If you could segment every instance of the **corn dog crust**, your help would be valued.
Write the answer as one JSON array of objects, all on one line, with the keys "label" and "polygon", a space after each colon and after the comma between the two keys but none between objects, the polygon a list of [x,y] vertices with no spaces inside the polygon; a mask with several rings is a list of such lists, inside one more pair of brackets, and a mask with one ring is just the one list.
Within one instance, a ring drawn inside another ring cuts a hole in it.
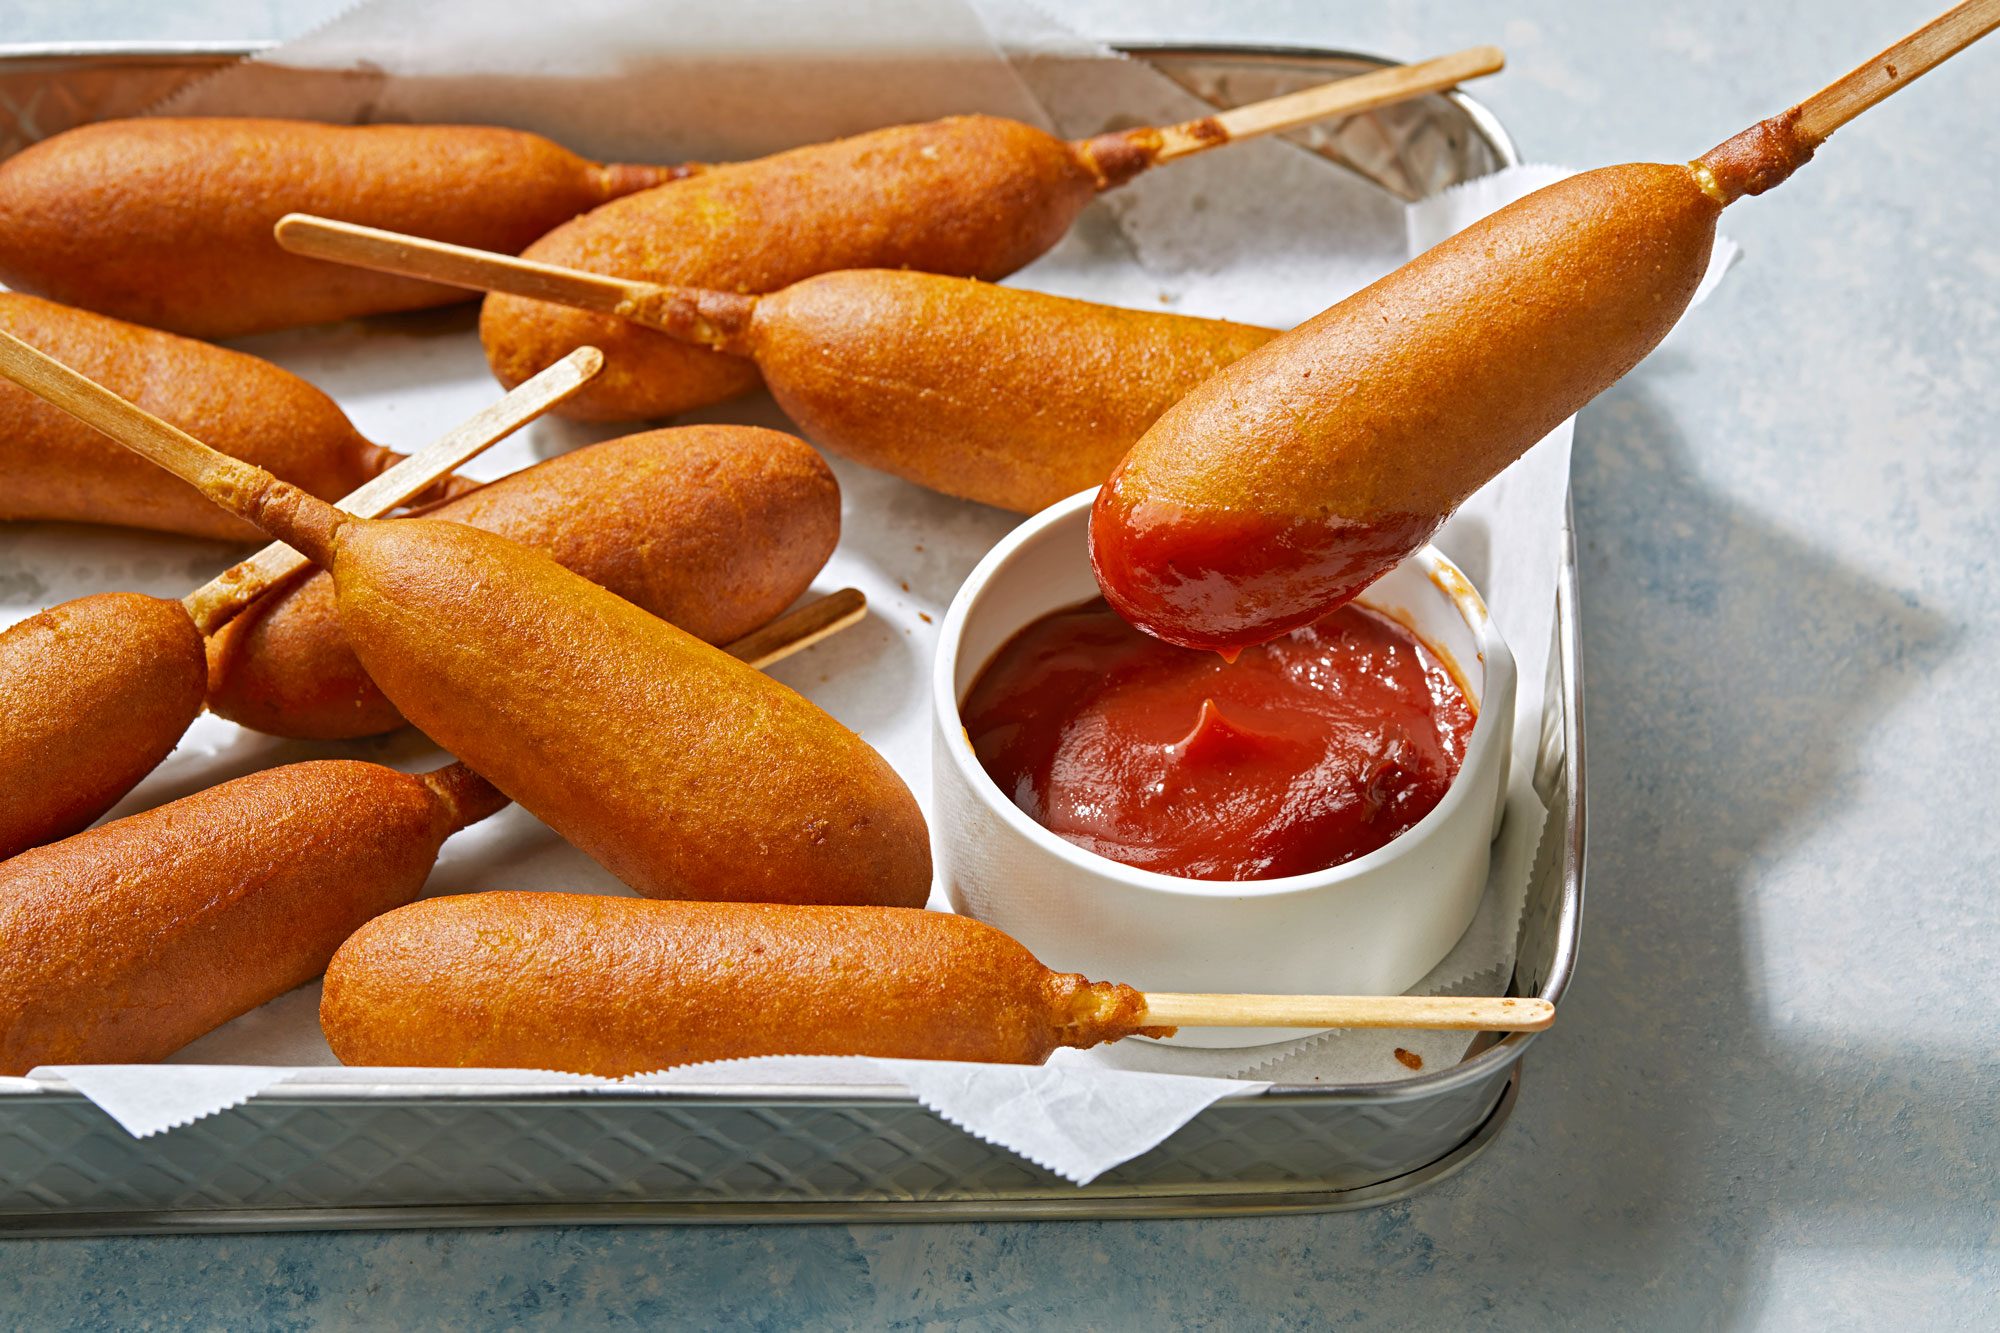
[{"label": "corn dog crust", "polygon": [[342,941],[369,918],[414,899],[459,814],[424,780],[371,764],[331,760],[265,770],[0,862],[0,1072],[18,1075],[39,1064],[156,1061],[224,1022],[317,976]]},{"label": "corn dog crust", "polygon": [[759,300],[749,331],[755,358],[776,401],[811,439],[836,452],[942,493],[1029,513],[1104,481],[1111,469],[1167,408],[1217,371],[1272,339],[1277,331],[1230,322],[1127,309],[917,272],[866,270],[830,273],[801,281]]},{"label": "corn dog crust", "polygon": [[572,894],[485,893],[424,901],[371,921],[344,944],[328,968],[320,1019],[330,1046],[344,1064],[547,1068],[612,1077],[709,1060],[780,1054],[841,1054],[1039,1064],[1059,1045],[1086,1046],[1132,1034],[1144,999],[1129,987],[1089,983],[1079,975],[1052,973],[1009,936],[970,918],[921,910],[662,902]]},{"label": "corn dog crust", "polygon": [[200,636],[180,603],[131,593],[109,593],[85,597],[54,607],[0,632],[0,861],[35,845],[68,836],[92,822],[163,760],[199,713],[205,677]]},{"label": "corn dog crust", "polygon": [[531,550],[465,525],[430,519],[344,524],[338,531],[332,564],[343,629],[367,672],[412,723],[627,884],[649,896],[801,902],[919,904],[930,892],[929,840],[919,808],[893,769],[865,742],[795,692]]},{"label": "corn dog crust", "polygon": [[1228,368],[1170,408],[1118,466],[1092,512],[1091,547],[1106,598],[1132,622],[1170,641],[1196,647],[1237,647],[1277,636],[1323,615],[1416,548],[1467,496],[1644,358],[1684,311],[1709,261],[1720,207],[1682,166],[1632,164],[1583,173],[1510,204]]},{"label": "corn dog crust", "polygon": [[[1032,260],[1058,241],[1097,189],[1095,179],[1070,145],[1020,122],[985,116],[963,116],[882,130],[735,164],[607,204],[543,236],[523,253],[531,259],[647,281],[756,294],[836,269],[904,267],[959,276],[998,278]],[[555,410],[562,416],[605,421],[662,417],[745,393],[758,383],[754,366],[615,318],[495,293],[486,299],[480,325],[490,364],[503,383],[515,385],[567,349],[587,342],[605,350],[607,367],[595,381]]]},{"label": "corn dog crust", "polygon": [[258,118],[147,118],[105,122],[74,129],[30,147],[0,165],[0,278],[11,286],[155,327],[212,338],[469,300],[464,290],[348,268],[289,254],[275,243],[271,228],[288,211],[303,211],[514,254],[548,229],[610,198],[675,177],[676,168],[599,167],[532,133],[485,126],[421,125],[341,126]]},{"label": "corn dog crust", "polygon": [[[840,500],[837,482],[816,451],[790,435],[748,426],[693,426],[635,434],[560,455],[427,511],[426,515],[483,529],[547,552],[561,565],[709,643],[727,643],[769,622],[806,590],[839,541]],[[406,721],[369,677],[342,631],[332,578],[310,571],[268,594],[208,640],[208,707],[225,718],[267,733],[317,739],[354,738],[395,729]]]},{"label": "corn dog crust", "polygon": [[[221,451],[255,464],[323,498],[338,498],[386,468],[398,456],[362,437],[330,397],[302,379],[260,358],[16,293],[0,293],[0,327]],[[257,529],[203,498],[195,488],[124,449],[97,431],[10,382],[0,387],[0,519],[86,521],[239,541],[261,540]]]}]

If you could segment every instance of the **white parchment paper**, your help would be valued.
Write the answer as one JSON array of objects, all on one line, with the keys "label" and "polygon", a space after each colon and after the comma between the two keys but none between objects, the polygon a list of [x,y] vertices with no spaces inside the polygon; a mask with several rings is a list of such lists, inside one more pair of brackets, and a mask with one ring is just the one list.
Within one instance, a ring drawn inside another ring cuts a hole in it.
[{"label": "white parchment paper", "polygon": [[[375,0],[300,41],[188,89],[163,109],[179,114],[280,114],[332,120],[486,121],[536,130],[601,159],[728,160],[883,125],[976,110],[1028,119],[1070,137],[1137,122],[1174,122],[1208,109],[1155,70],[1094,45],[1017,0],[877,0],[833,8],[744,0],[722,7],[664,0],[433,0],[425,4]],[[1305,318],[1486,211],[1552,178],[1548,168],[1506,173],[1406,211],[1382,192],[1295,146],[1276,140],[1239,145],[1150,173],[1092,207],[1069,238],[1012,282],[1093,299],[1288,326]],[[1218,1097],[1258,1092],[1266,1080],[1342,1082],[1406,1076],[1397,1048],[1432,1068],[1461,1058],[1465,1034],[1343,1033],[1244,1051],[1191,1050],[1135,1041],[1059,1056],[1043,1069],[861,1059],[757,1060],[672,1071],[637,1081],[668,1090],[748,1083],[902,1084],[951,1121],[1079,1183],[1151,1147]],[[843,489],[844,538],[813,592],[858,585],[870,596],[870,620],[773,670],[871,741],[928,804],[927,669],[945,607],[972,566],[1018,519],[831,459]],[[1567,424],[1464,508],[1440,541],[1479,583],[1521,668],[1514,778],[1490,887],[1472,929],[1418,992],[1487,993],[1512,971],[1515,927],[1546,814],[1530,787],[1561,549],[1571,430]],[[468,307],[240,340],[331,392],[371,438],[407,450],[495,398]],[[172,1128],[294,1078],[380,1081],[382,1070],[337,1070],[316,1026],[318,986],[307,986],[221,1028],[159,1066],[44,1069],[29,1081],[66,1078],[137,1135]],[[0,532],[0,623],[73,597],[113,588],[177,597],[242,554],[226,545],[80,526],[20,524]],[[413,732],[346,744],[280,741],[204,716],[172,757],[112,814],[132,813],[259,768],[311,758],[360,756],[412,770],[446,758]],[[625,893],[605,872],[516,807],[447,843],[428,893],[513,888]],[[486,479],[624,429],[543,421],[464,469]],[[602,1081],[519,1071],[407,1071],[404,1081],[592,1086]],[[788,425],[762,397],[687,417]]]}]

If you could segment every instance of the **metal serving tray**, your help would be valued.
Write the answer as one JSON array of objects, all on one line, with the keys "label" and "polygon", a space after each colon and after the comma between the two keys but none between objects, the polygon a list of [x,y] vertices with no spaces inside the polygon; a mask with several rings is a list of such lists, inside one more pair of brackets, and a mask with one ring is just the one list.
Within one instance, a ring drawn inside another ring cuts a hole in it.
[{"label": "metal serving tray", "polygon": [[[145,1140],[134,1140],[77,1092],[60,1086],[0,1094],[0,1236],[538,1223],[896,1220],[1193,1216],[1359,1208],[1407,1196],[1459,1169],[1493,1139],[1514,1107],[1531,1033],[1476,1038],[1461,1064],[1382,1084],[1279,1086],[1258,1097],[1221,1101],[1156,1148],[1082,1189],[961,1131],[918,1105],[902,1088],[744,1087],[693,1095],[620,1090],[288,1084],[239,1108]],[[1573,542],[1558,585],[1556,641],[1535,782],[1553,812],[1524,913],[1512,993],[1561,1000],[1576,956],[1585,867],[1584,731]],[[235,45],[0,47],[0,155],[77,124],[137,113],[191,80],[254,51]],[[1295,140],[1408,200],[1518,161],[1510,137],[1475,99],[1453,92],[1295,133]],[[1218,106],[1235,105],[1383,62],[1325,49],[1128,47]]]}]

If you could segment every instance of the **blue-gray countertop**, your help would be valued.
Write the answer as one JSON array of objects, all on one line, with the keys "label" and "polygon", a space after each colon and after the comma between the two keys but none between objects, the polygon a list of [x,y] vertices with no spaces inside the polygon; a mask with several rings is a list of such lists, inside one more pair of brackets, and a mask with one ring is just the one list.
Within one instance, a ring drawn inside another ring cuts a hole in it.
[{"label": "blue-gray countertop", "polygon": [[[1558,1030],[1535,1048],[1515,1122],[1471,1169],[1425,1196],[1372,1212],[1260,1220],[1101,1224],[515,1230],[0,1243],[0,1315],[9,1325],[426,1326],[665,1324],[1012,1326],[1815,1328],[1892,1321],[1911,1328],[2000,1326],[2000,849],[2000,723],[2000,375],[2000,37],[1847,128],[1785,189],[1730,211],[1747,262],[1669,347],[1584,413],[1576,440],[1594,824],[1583,963]],[[1944,0],[1666,0],[1647,6],[1533,1],[1345,4],[1092,0],[1063,10],[1082,28],[1113,39],[1323,43],[1413,58],[1488,40],[1506,46],[1511,70],[1478,88],[1531,155],[1584,165],[1638,158],[1683,159],[1816,87],[1924,18]],[[73,0],[0,3],[0,40],[286,37],[340,10],[342,0]]]}]

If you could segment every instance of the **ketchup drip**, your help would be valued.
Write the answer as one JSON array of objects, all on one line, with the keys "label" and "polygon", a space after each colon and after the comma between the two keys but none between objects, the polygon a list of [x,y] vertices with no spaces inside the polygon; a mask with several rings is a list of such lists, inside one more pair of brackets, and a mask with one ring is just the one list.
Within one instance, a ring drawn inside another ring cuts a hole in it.
[{"label": "ketchup drip", "polygon": [[1122,470],[1097,494],[1090,525],[1090,555],[1099,586],[1111,605],[1133,625],[1169,643],[1224,652],[1267,640],[1313,622],[1349,600],[1425,543],[1441,522],[1441,514],[1390,514],[1366,522],[1333,515],[1287,520],[1244,511],[1195,509],[1161,500],[1130,501],[1121,490]]},{"label": "ketchup drip", "polygon": [[1250,880],[1301,874],[1337,865],[1381,847],[1420,821],[1442,799],[1462,763],[1475,712],[1443,664],[1401,625],[1367,609],[1348,605],[1282,638],[1246,649],[1232,665],[1211,652],[1180,648],[1137,631],[1100,599],[1043,617],[1017,633],[979,674],[960,711],[968,736],[985,771],[1020,808],[1057,835],[1092,852],[1136,867],[1195,879]]}]

